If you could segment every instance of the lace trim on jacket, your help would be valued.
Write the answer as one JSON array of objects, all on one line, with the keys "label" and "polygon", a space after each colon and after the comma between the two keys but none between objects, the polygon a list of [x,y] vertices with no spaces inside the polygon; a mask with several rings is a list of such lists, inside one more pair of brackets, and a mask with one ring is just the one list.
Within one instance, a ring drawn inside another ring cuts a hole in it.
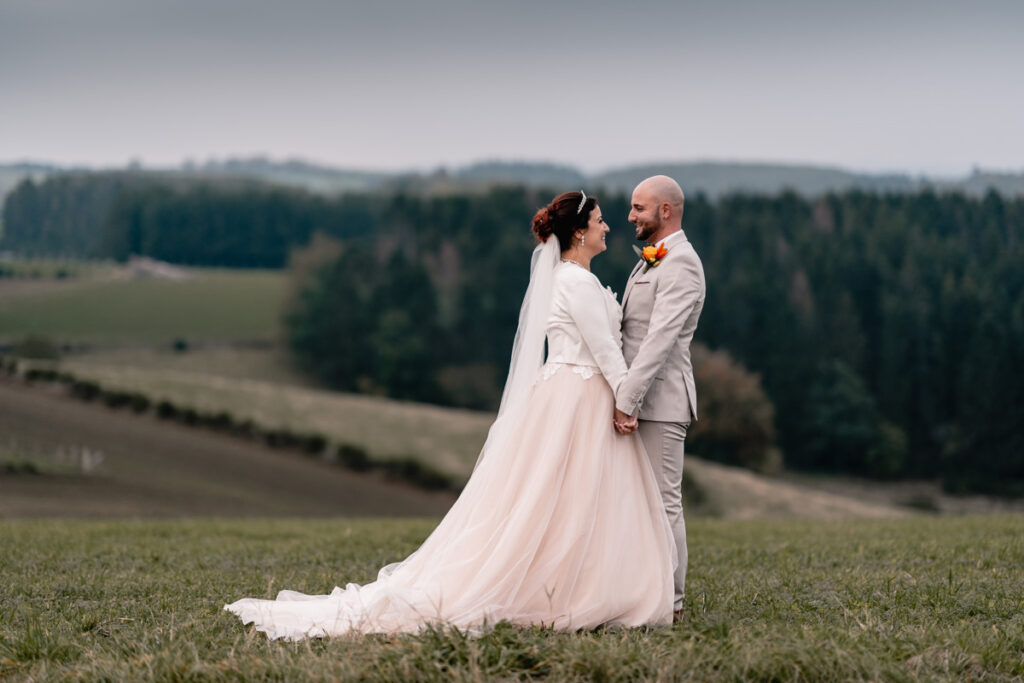
[{"label": "lace trim on jacket", "polygon": [[559,362],[547,363],[543,366],[541,374],[537,381],[540,382],[551,378],[561,367],[570,367],[574,373],[580,375],[586,380],[591,378],[595,375],[600,375],[601,373],[599,368],[595,366],[581,365]]}]

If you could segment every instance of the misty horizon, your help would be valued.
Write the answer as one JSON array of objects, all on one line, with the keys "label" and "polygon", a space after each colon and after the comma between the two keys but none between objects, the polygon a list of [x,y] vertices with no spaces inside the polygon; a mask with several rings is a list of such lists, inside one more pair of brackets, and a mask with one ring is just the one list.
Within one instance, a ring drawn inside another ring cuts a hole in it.
[{"label": "misty horizon", "polygon": [[428,176],[439,173],[454,173],[490,164],[513,166],[517,165],[560,168],[576,171],[586,176],[598,176],[619,170],[652,166],[716,166],[816,169],[869,176],[904,176],[910,178],[926,178],[934,180],[959,179],[978,173],[995,174],[1024,174],[1024,162],[1015,167],[998,168],[975,164],[960,171],[934,173],[925,171],[914,171],[904,168],[863,168],[834,163],[810,161],[770,159],[712,158],[635,160],[612,165],[589,168],[569,162],[548,159],[510,158],[482,156],[462,163],[396,167],[347,164],[340,164],[299,155],[281,156],[256,153],[245,155],[230,155],[221,157],[187,158],[178,162],[151,164],[136,156],[121,163],[64,163],[47,159],[26,158],[0,159],[0,167],[24,166],[50,168],[62,171],[111,171],[136,169],[148,171],[174,171],[222,167],[229,164],[264,163],[277,166],[296,165],[341,172],[376,174],[389,176],[410,175]]}]

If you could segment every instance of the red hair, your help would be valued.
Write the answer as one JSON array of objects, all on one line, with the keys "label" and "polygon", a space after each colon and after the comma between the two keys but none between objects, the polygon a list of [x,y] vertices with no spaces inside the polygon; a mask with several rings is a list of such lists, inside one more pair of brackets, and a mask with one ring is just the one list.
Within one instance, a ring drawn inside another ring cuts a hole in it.
[{"label": "red hair", "polygon": [[581,209],[580,204],[584,197],[582,191],[574,191],[561,194],[556,197],[546,206],[537,211],[533,219],[532,227],[533,231],[541,242],[545,242],[554,234],[558,239],[561,250],[565,251],[571,247],[573,234],[578,230],[585,229],[589,222],[590,214],[597,205],[596,197],[586,197]]}]

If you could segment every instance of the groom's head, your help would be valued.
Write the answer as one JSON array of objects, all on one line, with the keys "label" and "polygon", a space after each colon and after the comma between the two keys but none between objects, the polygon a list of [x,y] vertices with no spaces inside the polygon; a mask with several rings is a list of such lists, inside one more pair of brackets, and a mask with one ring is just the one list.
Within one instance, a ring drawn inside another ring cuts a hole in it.
[{"label": "groom's head", "polygon": [[668,176],[659,175],[647,178],[638,185],[633,192],[628,220],[636,226],[636,239],[642,241],[656,241],[680,228],[684,205],[684,195],[678,183]]}]

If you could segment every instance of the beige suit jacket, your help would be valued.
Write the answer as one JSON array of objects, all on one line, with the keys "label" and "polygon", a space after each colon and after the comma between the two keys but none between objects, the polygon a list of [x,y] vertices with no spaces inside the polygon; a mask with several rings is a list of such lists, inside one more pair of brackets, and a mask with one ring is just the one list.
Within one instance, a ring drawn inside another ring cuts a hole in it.
[{"label": "beige suit jacket", "polygon": [[616,392],[616,407],[629,415],[639,414],[640,419],[671,422],[689,422],[697,419],[696,392],[690,350],[690,346],[705,299],[705,281],[702,262],[682,230],[663,241],[668,253],[658,266],[644,270],[643,262],[639,263],[628,280],[623,299],[623,352],[629,371]]}]

